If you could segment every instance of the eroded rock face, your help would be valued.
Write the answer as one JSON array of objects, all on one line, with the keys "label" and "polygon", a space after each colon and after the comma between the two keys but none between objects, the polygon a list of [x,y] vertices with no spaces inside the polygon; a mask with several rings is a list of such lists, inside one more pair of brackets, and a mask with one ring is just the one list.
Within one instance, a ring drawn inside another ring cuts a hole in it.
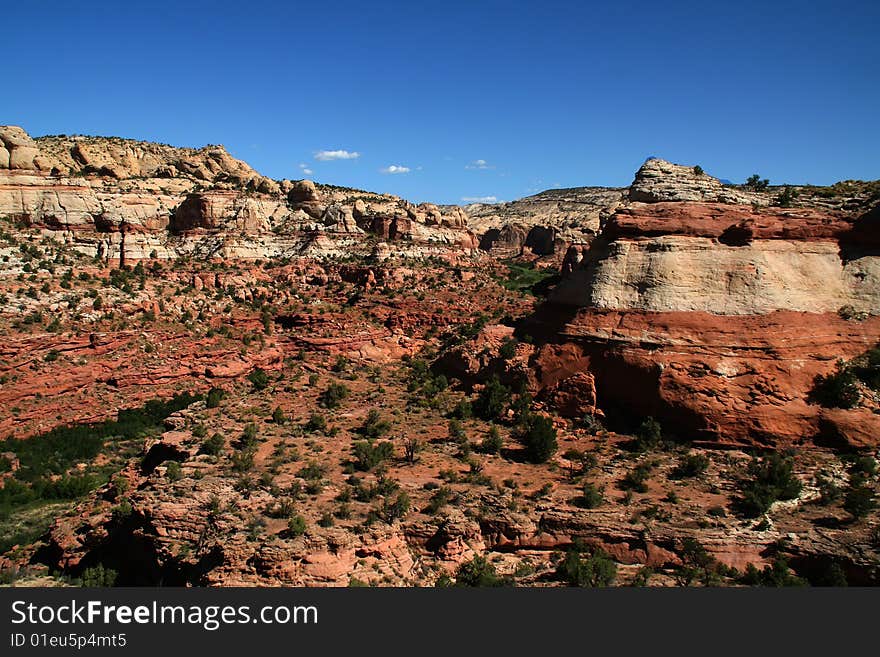
[{"label": "eroded rock face", "polygon": [[869,251],[852,250],[846,258],[847,238],[861,220],[806,211],[783,211],[756,215],[742,206],[661,203],[621,210],[610,220],[602,237],[585,253],[573,250],[566,262],[571,275],[556,291],[555,302],[606,309],[630,309],[662,312],[695,311],[727,315],[755,315],[781,310],[832,313],[847,305],[866,313],[880,308],[880,258]]},{"label": "eroded rock face", "polygon": [[[749,445],[812,444],[828,438],[864,447],[867,435],[880,433],[880,415],[859,411],[858,420],[865,430],[853,430],[844,419],[851,411],[831,413],[808,400],[816,376],[834,372],[837,358],[850,359],[873,347],[880,338],[880,316],[861,322],[846,321],[834,314],[800,313],[781,311],[759,316],[723,316],[700,312],[655,313],[642,311],[604,311],[584,309],[567,321],[559,331],[560,341],[581,347],[574,355],[589,362],[585,370],[595,377],[595,398],[600,406],[613,415],[652,416],[682,437],[728,444]],[[837,435],[832,436],[826,423],[833,421]],[[592,402],[593,392],[584,395],[584,404]]]},{"label": "eroded rock face", "polygon": [[[859,447],[878,444],[880,420],[868,398],[861,409],[828,411],[808,399],[816,377],[834,372],[837,360],[854,358],[880,342],[880,255],[875,246],[879,234],[873,211],[857,215],[829,211],[768,209],[761,212],[742,206],[684,202],[658,202],[650,205],[636,204],[618,211],[608,222],[602,234],[589,245],[571,246],[562,269],[567,275],[545,306],[522,330],[551,340],[533,360],[533,365],[559,353],[559,345],[578,346],[569,358],[570,370],[592,374],[596,386],[582,395],[585,408],[593,402],[613,415],[655,416],[686,437],[740,445],[808,444],[825,441]],[[850,322],[837,314],[843,308],[863,319]],[[539,385],[549,391],[558,383],[539,380]],[[573,405],[569,394],[558,406]]]},{"label": "eroded rock face", "polygon": [[0,126],[0,169],[21,170],[42,170],[49,166],[49,162],[41,156],[39,149],[31,137],[21,128],[17,126]]},{"label": "eroded rock face", "polygon": [[707,174],[698,172],[695,168],[674,164],[658,158],[653,158],[646,161],[637,172],[628,194],[629,200],[650,203],[665,201],[692,201],[717,200],[722,192],[722,186],[719,180]]},{"label": "eroded rock face", "polygon": [[[401,243],[392,253],[412,257],[441,255],[448,251],[476,250],[475,236],[466,228],[467,216],[461,208],[443,208],[430,204],[415,206],[397,197],[316,185],[310,180],[276,182],[260,175],[219,146],[190,149],[125,139],[73,136],[32,138],[18,126],[0,126],[0,216],[47,230],[47,235],[68,243],[89,256],[135,260],[187,256],[256,259],[305,254],[315,257],[333,257],[362,251],[367,256],[375,246],[357,237],[368,231]],[[124,229],[131,237],[123,241],[117,234]]]}]

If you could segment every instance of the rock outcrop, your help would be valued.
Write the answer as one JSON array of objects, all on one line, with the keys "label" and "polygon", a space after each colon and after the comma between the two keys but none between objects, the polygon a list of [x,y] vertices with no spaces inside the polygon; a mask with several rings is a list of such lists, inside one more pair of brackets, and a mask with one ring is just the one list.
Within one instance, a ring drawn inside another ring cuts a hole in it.
[{"label": "rock outcrop", "polygon": [[603,223],[626,199],[626,189],[593,187],[566,189],[554,189],[515,201],[495,204],[468,204],[469,227],[481,236],[481,248],[504,257],[513,255],[524,246],[529,248],[537,255],[557,254],[560,259],[564,254],[567,246],[573,243],[588,243],[600,230]]},{"label": "rock outcrop", "polygon": [[[858,311],[871,312],[880,308],[880,257],[872,255],[870,243],[851,238],[869,220],[804,210],[768,209],[757,214],[743,206],[665,202],[622,209],[610,219],[601,238],[594,241],[585,259],[572,268],[570,276],[553,297],[556,302],[606,309],[627,309],[663,312],[698,311],[724,315],[751,315],[786,310],[833,314],[846,305]],[[579,251],[573,251],[567,262],[577,261]]]},{"label": "rock outcrop", "polygon": [[[366,256],[375,248],[372,242],[358,237],[371,232],[386,240],[405,240],[392,252],[416,257],[438,255],[450,250],[475,251],[476,239],[467,227],[467,214],[460,208],[441,208],[431,204],[414,205],[394,196],[317,185],[311,181],[274,181],[264,177],[217,145],[191,149],[118,138],[67,136],[32,139],[18,126],[0,126],[0,214],[24,225],[44,229],[47,235],[68,243],[87,255],[131,261],[153,257],[162,259],[182,256],[250,258],[284,257],[305,253],[315,258],[363,251]],[[125,231],[130,237],[124,240],[118,234]]]},{"label": "rock outcrop", "polygon": [[[655,200],[652,204],[634,203],[618,210],[591,244],[571,247],[562,267],[565,277],[542,310],[521,330],[578,348],[575,358],[594,379],[596,404],[616,415],[656,416],[685,438],[744,445],[801,444],[824,440],[829,434],[854,446],[876,445],[879,439],[866,440],[865,433],[880,436],[880,415],[871,412],[876,403],[867,398],[856,423],[845,419],[858,411],[830,412],[808,399],[816,377],[834,372],[837,360],[854,358],[880,342],[880,232],[875,211],[856,213],[826,210],[766,208],[688,201]],[[711,197],[691,184],[680,185],[681,166],[669,171],[670,179],[648,178],[667,198]],[[534,357],[533,367],[558,348],[550,344]],[[585,392],[584,404],[593,404],[592,391]],[[871,427],[868,432],[854,430],[859,422]],[[655,162],[651,170],[667,171]],[[570,397],[561,406],[572,407]]]}]

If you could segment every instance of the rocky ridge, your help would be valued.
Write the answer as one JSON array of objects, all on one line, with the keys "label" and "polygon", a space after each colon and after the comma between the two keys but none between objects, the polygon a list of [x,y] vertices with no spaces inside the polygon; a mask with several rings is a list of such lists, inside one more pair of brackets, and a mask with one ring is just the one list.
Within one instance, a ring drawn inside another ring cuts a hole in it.
[{"label": "rocky ridge", "polygon": [[[38,229],[92,257],[134,260],[184,256],[252,259],[298,255],[335,256],[355,250],[368,255],[376,248],[378,255],[438,255],[450,249],[472,251],[478,243],[466,226],[468,217],[459,207],[442,210],[434,204],[415,205],[393,196],[319,185],[306,181],[272,180],[259,175],[245,163],[230,156],[222,146],[189,149],[116,138],[82,137],[45,137],[34,140],[18,126],[0,126],[0,215]],[[392,242],[393,246],[377,249],[376,241]]]}]

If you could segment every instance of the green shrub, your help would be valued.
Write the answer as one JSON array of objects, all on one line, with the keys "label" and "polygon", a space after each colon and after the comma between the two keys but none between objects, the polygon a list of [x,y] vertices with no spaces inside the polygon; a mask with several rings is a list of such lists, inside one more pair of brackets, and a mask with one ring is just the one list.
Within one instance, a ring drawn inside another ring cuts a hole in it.
[{"label": "green shrub", "polygon": [[756,191],[765,191],[769,186],[769,179],[762,179],[758,174],[754,174],[748,178],[745,183],[745,186],[750,188]]},{"label": "green shrub", "polygon": [[489,379],[472,404],[473,413],[482,419],[489,421],[498,419],[506,409],[511,399],[511,390],[501,383],[496,375]]},{"label": "green shrub", "polygon": [[390,524],[396,519],[404,517],[410,508],[411,503],[409,495],[404,491],[400,491],[394,500],[386,499],[383,503],[381,514],[386,523]]},{"label": "green shrub", "polygon": [[644,493],[648,492],[647,482],[650,476],[652,468],[650,464],[639,464],[625,475],[620,484],[622,490]]},{"label": "green shrub", "polygon": [[364,471],[370,471],[393,455],[393,444],[389,441],[385,441],[375,442],[371,440],[359,441],[353,445],[353,453],[355,460],[354,465],[357,470]]},{"label": "green shrub", "polygon": [[178,481],[181,477],[181,466],[179,462],[172,460],[166,462],[166,476],[169,481]]},{"label": "green shrub", "polygon": [[547,461],[557,452],[557,432],[549,418],[537,415],[530,418],[520,434],[519,439],[525,447],[527,459],[534,463],[543,463]]},{"label": "green shrub", "polygon": [[458,420],[454,418],[449,420],[447,427],[448,427],[448,435],[449,439],[458,442],[462,441],[467,439],[467,435],[462,425]]},{"label": "green shrub", "polygon": [[504,342],[504,343],[499,350],[499,356],[502,360],[507,361],[511,359],[515,356],[518,342],[515,338],[511,338]]},{"label": "green shrub", "polygon": [[499,454],[503,447],[503,440],[498,427],[493,424],[484,438],[481,444],[481,451],[488,454]]},{"label": "green shrub", "polygon": [[269,384],[269,378],[267,373],[262,368],[256,368],[247,377],[255,390],[259,391],[265,389]]},{"label": "green shrub", "polygon": [[709,457],[701,454],[687,454],[681,458],[678,464],[672,473],[673,477],[679,479],[696,477],[706,472],[710,463]]},{"label": "green shrub", "polygon": [[206,404],[208,408],[214,408],[219,407],[220,403],[224,397],[225,393],[223,389],[216,387],[212,387],[209,391],[207,395]]},{"label": "green shrub", "polygon": [[304,479],[309,480],[319,480],[327,474],[327,467],[314,461],[311,461],[299,470],[297,474]]},{"label": "green shrub", "polygon": [[700,542],[692,538],[684,538],[680,553],[681,564],[675,567],[674,578],[679,586],[689,587],[693,581],[698,581],[705,586],[717,584],[720,580],[719,570],[717,561],[708,552]]},{"label": "green shrub", "polygon": [[443,486],[434,491],[426,508],[426,511],[431,514],[435,514],[448,504],[453,497],[453,490],[446,486]]},{"label": "green shrub", "polygon": [[455,573],[455,580],[456,586],[467,587],[496,587],[505,585],[504,580],[498,576],[495,568],[484,556],[476,555],[471,561],[461,563]]},{"label": "green shrub", "polygon": [[659,423],[653,417],[647,417],[641,424],[636,432],[636,438],[635,445],[637,450],[641,452],[652,450],[660,446],[662,439],[662,429]]},{"label": "green shrub", "polygon": [[256,450],[253,448],[249,448],[242,451],[237,452],[232,455],[232,468],[234,472],[242,473],[251,470],[254,464]]},{"label": "green shrub", "polygon": [[371,409],[359,431],[366,439],[377,439],[389,432],[391,428],[391,422],[382,419],[379,413],[376,409]]},{"label": "green shrub", "polygon": [[848,583],[845,571],[839,563],[833,561],[828,563],[826,567],[813,578],[811,578],[811,584],[815,586],[838,587],[847,587]]},{"label": "green shrub", "polygon": [[473,417],[473,410],[471,402],[467,400],[461,400],[450,413],[450,417],[454,419],[463,420],[469,419]]},{"label": "green shrub", "polygon": [[221,453],[225,445],[225,438],[219,433],[215,433],[202,444],[201,451],[206,454],[215,456]]},{"label": "green shrub", "polygon": [[112,569],[106,568],[101,564],[85,569],[80,576],[80,582],[83,587],[92,588],[105,588],[114,586],[118,577],[118,573]]},{"label": "green shrub", "polygon": [[287,417],[283,410],[280,406],[276,406],[272,414],[272,419],[274,423],[279,425],[287,423]]},{"label": "green shrub", "polygon": [[871,456],[857,456],[852,462],[849,468],[850,475],[853,475],[867,477],[874,477],[878,472],[878,468],[877,461]]},{"label": "green shrub", "polygon": [[318,413],[313,413],[310,418],[304,426],[304,430],[309,433],[326,432],[327,428],[327,422],[324,416]]},{"label": "green shrub", "polygon": [[257,440],[258,432],[256,424],[254,422],[250,422],[245,425],[240,441],[240,445],[245,448],[255,447]]},{"label": "green shrub", "polygon": [[877,508],[876,496],[874,492],[873,487],[857,478],[855,483],[849,487],[844,497],[843,508],[857,520],[861,519],[865,517]]},{"label": "green shrub", "polygon": [[777,587],[805,586],[806,582],[800,578],[792,574],[786,558],[778,555],[770,566],[765,566],[763,570],[759,570],[751,563],[748,565],[745,573],[741,580],[745,584],[752,586]]},{"label": "green shrub", "polygon": [[133,508],[129,500],[125,499],[111,510],[111,516],[112,522],[118,525],[122,524],[131,518],[134,512]]},{"label": "green shrub", "polygon": [[305,519],[300,515],[294,515],[288,521],[288,532],[293,536],[300,536],[306,532],[307,527]]},{"label": "green shrub", "polygon": [[589,509],[593,509],[598,507],[605,503],[604,494],[604,489],[598,487],[591,482],[586,482],[582,488],[582,495],[579,501],[580,506]]},{"label": "green shrub", "polygon": [[795,198],[798,196],[797,190],[792,190],[790,187],[786,186],[776,197],[773,202],[775,206],[786,208],[792,206]]},{"label": "green shrub", "polygon": [[792,460],[777,453],[774,453],[762,459],[753,459],[748,467],[747,476],[741,483],[741,496],[737,503],[741,512],[748,517],[756,517],[766,512],[775,501],[795,499],[801,492],[802,484],[793,473],[793,464]]},{"label": "green shrub", "polygon": [[333,383],[320,395],[318,402],[320,406],[330,409],[338,408],[345,399],[349,396],[350,392],[349,388],[343,384]]},{"label": "green shrub", "polygon": [[586,551],[582,546],[577,545],[568,551],[556,570],[556,575],[571,586],[595,588],[600,587],[608,587],[614,584],[617,574],[617,566],[602,550]]},{"label": "green shrub", "polygon": [[834,373],[827,375],[819,375],[815,378],[813,388],[810,394],[811,400],[820,404],[824,407],[850,409],[855,407],[860,403],[861,395],[858,385],[858,380],[852,370],[847,367],[843,361],[838,361],[837,369]]}]

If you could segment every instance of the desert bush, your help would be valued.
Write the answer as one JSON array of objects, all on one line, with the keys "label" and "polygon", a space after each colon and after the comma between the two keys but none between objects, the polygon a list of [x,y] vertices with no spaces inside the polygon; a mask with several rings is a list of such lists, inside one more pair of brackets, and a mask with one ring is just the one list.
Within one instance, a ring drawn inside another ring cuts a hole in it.
[{"label": "desert bush", "polygon": [[458,442],[466,440],[467,436],[462,424],[457,419],[453,418],[448,421],[447,428],[448,436],[450,440]]},{"label": "desert bush", "polygon": [[318,413],[313,413],[304,426],[304,430],[309,433],[326,432],[328,424],[325,417]]},{"label": "desert bush", "polygon": [[202,452],[206,454],[215,456],[221,453],[225,445],[225,439],[222,434],[215,432],[212,436],[203,442],[201,449]]},{"label": "desert bush", "polygon": [[765,191],[769,186],[769,179],[763,179],[757,174],[753,174],[745,181],[745,186],[752,189],[756,191]]},{"label": "desert bush", "polygon": [[393,444],[389,441],[383,441],[377,442],[370,440],[364,441],[357,441],[353,446],[354,465],[357,470],[366,471],[370,471],[393,455]]},{"label": "desert bush", "polygon": [[390,422],[382,419],[380,413],[375,409],[371,409],[368,414],[363,424],[359,429],[359,433],[368,439],[376,439],[388,433],[392,427]]},{"label": "desert bush", "polygon": [[763,570],[759,570],[751,563],[747,566],[746,571],[741,579],[742,583],[752,586],[779,587],[804,586],[806,582],[792,573],[786,558],[780,555],[775,558],[771,565],[763,567]]},{"label": "desert bush", "polygon": [[584,508],[593,509],[598,507],[605,503],[604,490],[591,482],[586,482],[582,488],[582,494],[577,503]]},{"label": "desert bush", "polygon": [[224,397],[225,393],[223,389],[214,387],[209,390],[206,401],[207,408],[214,408],[219,407],[220,403]]},{"label": "desert bush", "polygon": [[169,481],[178,481],[181,477],[181,466],[179,462],[173,460],[169,461],[166,461],[166,476]]},{"label": "desert bush", "polygon": [[635,445],[636,449],[641,452],[652,450],[660,446],[662,439],[662,429],[660,424],[652,417],[647,417],[641,424],[637,430],[635,436],[636,436]]},{"label": "desert bush", "polygon": [[442,486],[434,491],[425,510],[431,514],[435,514],[439,511],[451,501],[453,497],[453,490],[446,486]]},{"label": "desert bush", "polygon": [[826,407],[849,409],[856,407],[860,403],[861,395],[858,385],[858,379],[852,370],[842,361],[838,361],[836,371],[828,375],[819,375],[815,378],[813,387],[810,394],[810,399]]},{"label": "desert bush", "polygon": [[748,468],[746,478],[741,481],[741,496],[737,502],[740,511],[747,517],[756,517],[766,512],[775,501],[795,499],[801,492],[802,484],[793,473],[793,460],[778,453],[774,453],[762,459],[753,459]]},{"label": "desert bush", "polygon": [[503,446],[503,440],[498,427],[493,424],[490,428],[487,434],[482,441],[480,447],[481,451],[488,454],[499,454]]},{"label": "desert bush", "polygon": [[269,384],[269,378],[267,373],[262,368],[256,368],[247,377],[254,389],[258,391],[266,388]]},{"label": "desert bush", "polygon": [[647,482],[650,477],[652,468],[650,464],[643,463],[638,465],[626,474],[620,483],[620,489],[627,491],[633,491],[641,493],[648,492]]},{"label": "desert bush", "polygon": [[404,491],[400,491],[393,500],[386,498],[381,509],[381,515],[385,522],[390,524],[396,519],[402,518],[409,511],[411,504],[409,495]]},{"label": "desert bush", "polygon": [[515,356],[518,342],[515,338],[510,338],[499,348],[499,356],[502,360],[507,361],[511,359]]},{"label": "desert bush", "polygon": [[280,406],[276,406],[272,414],[272,419],[274,423],[279,425],[287,423],[287,417],[283,410]]},{"label": "desert bush", "polygon": [[792,206],[795,198],[798,196],[797,190],[792,190],[790,187],[786,186],[775,198],[773,202],[775,206],[786,208]]},{"label": "desert bush", "polygon": [[234,453],[231,458],[232,466],[232,470],[238,473],[242,473],[250,471],[253,468],[255,456],[255,448],[251,447]]},{"label": "desert bush", "polygon": [[498,576],[495,568],[484,556],[476,555],[470,561],[461,563],[455,573],[455,582],[456,586],[467,587],[492,587],[503,586],[505,583],[503,579]]},{"label": "desert bush", "polygon": [[418,453],[423,449],[423,444],[418,438],[412,437],[407,437],[403,442],[405,459],[408,463],[413,464],[416,462]]},{"label": "desert bush", "polygon": [[349,396],[350,392],[349,388],[342,384],[332,383],[320,396],[318,401],[319,405],[325,408],[332,409],[338,408],[345,399]]},{"label": "desert bush", "polygon": [[694,538],[684,538],[680,553],[681,564],[675,567],[674,577],[678,585],[686,587],[697,581],[706,586],[717,584],[720,580],[718,564],[701,543]]},{"label": "desert bush", "polygon": [[489,421],[498,419],[506,409],[511,399],[511,393],[510,389],[502,384],[496,375],[489,379],[472,404],[473,413],[482,419]]},{"label": "desert bush", "polygon": [[288,521],[288,532],[293,536],[300,536],[306,532],[307,526],[305,519],[300,515],[294,515]]},{"label": "desert bush", "polygon": [[556,570],[556,575],[570,586],[595,588],[600,587],[609,587],[615,582],[617,574],[617,566],[602,550],[589,551],[577,543],[573,548],[568,550]]},{"label": "desert bush", "polygon": [[672,473],[673,477],[679,479],[696,477],[706,472],[710,463],[709,459],[706,455],[690,453],[681,458]]},{"label": "desert bush", "polygon": [[93,588],[104,588],[113,587],[118,579],[118,575],[117,571],[103,566],[103,564],[99,564],[85,569],[80,576],[80,582],[82,587]]},{"label": "desert bush", "polygon": [[844,497],[843,508],[852,515],[855,520],[860,520],[868,515],[878,507],[876,497],[873,487],[859,478],[856,478],[855,482],[851,483]]},{"label": "desert bush", "polygon": [[525,447],[527,459],[534,463],[543,463],[549,460],[555,453],[557,449],[557,432],[549,418],[537,415],[530,418],[525,426],[521,429],[518,438]]}]

